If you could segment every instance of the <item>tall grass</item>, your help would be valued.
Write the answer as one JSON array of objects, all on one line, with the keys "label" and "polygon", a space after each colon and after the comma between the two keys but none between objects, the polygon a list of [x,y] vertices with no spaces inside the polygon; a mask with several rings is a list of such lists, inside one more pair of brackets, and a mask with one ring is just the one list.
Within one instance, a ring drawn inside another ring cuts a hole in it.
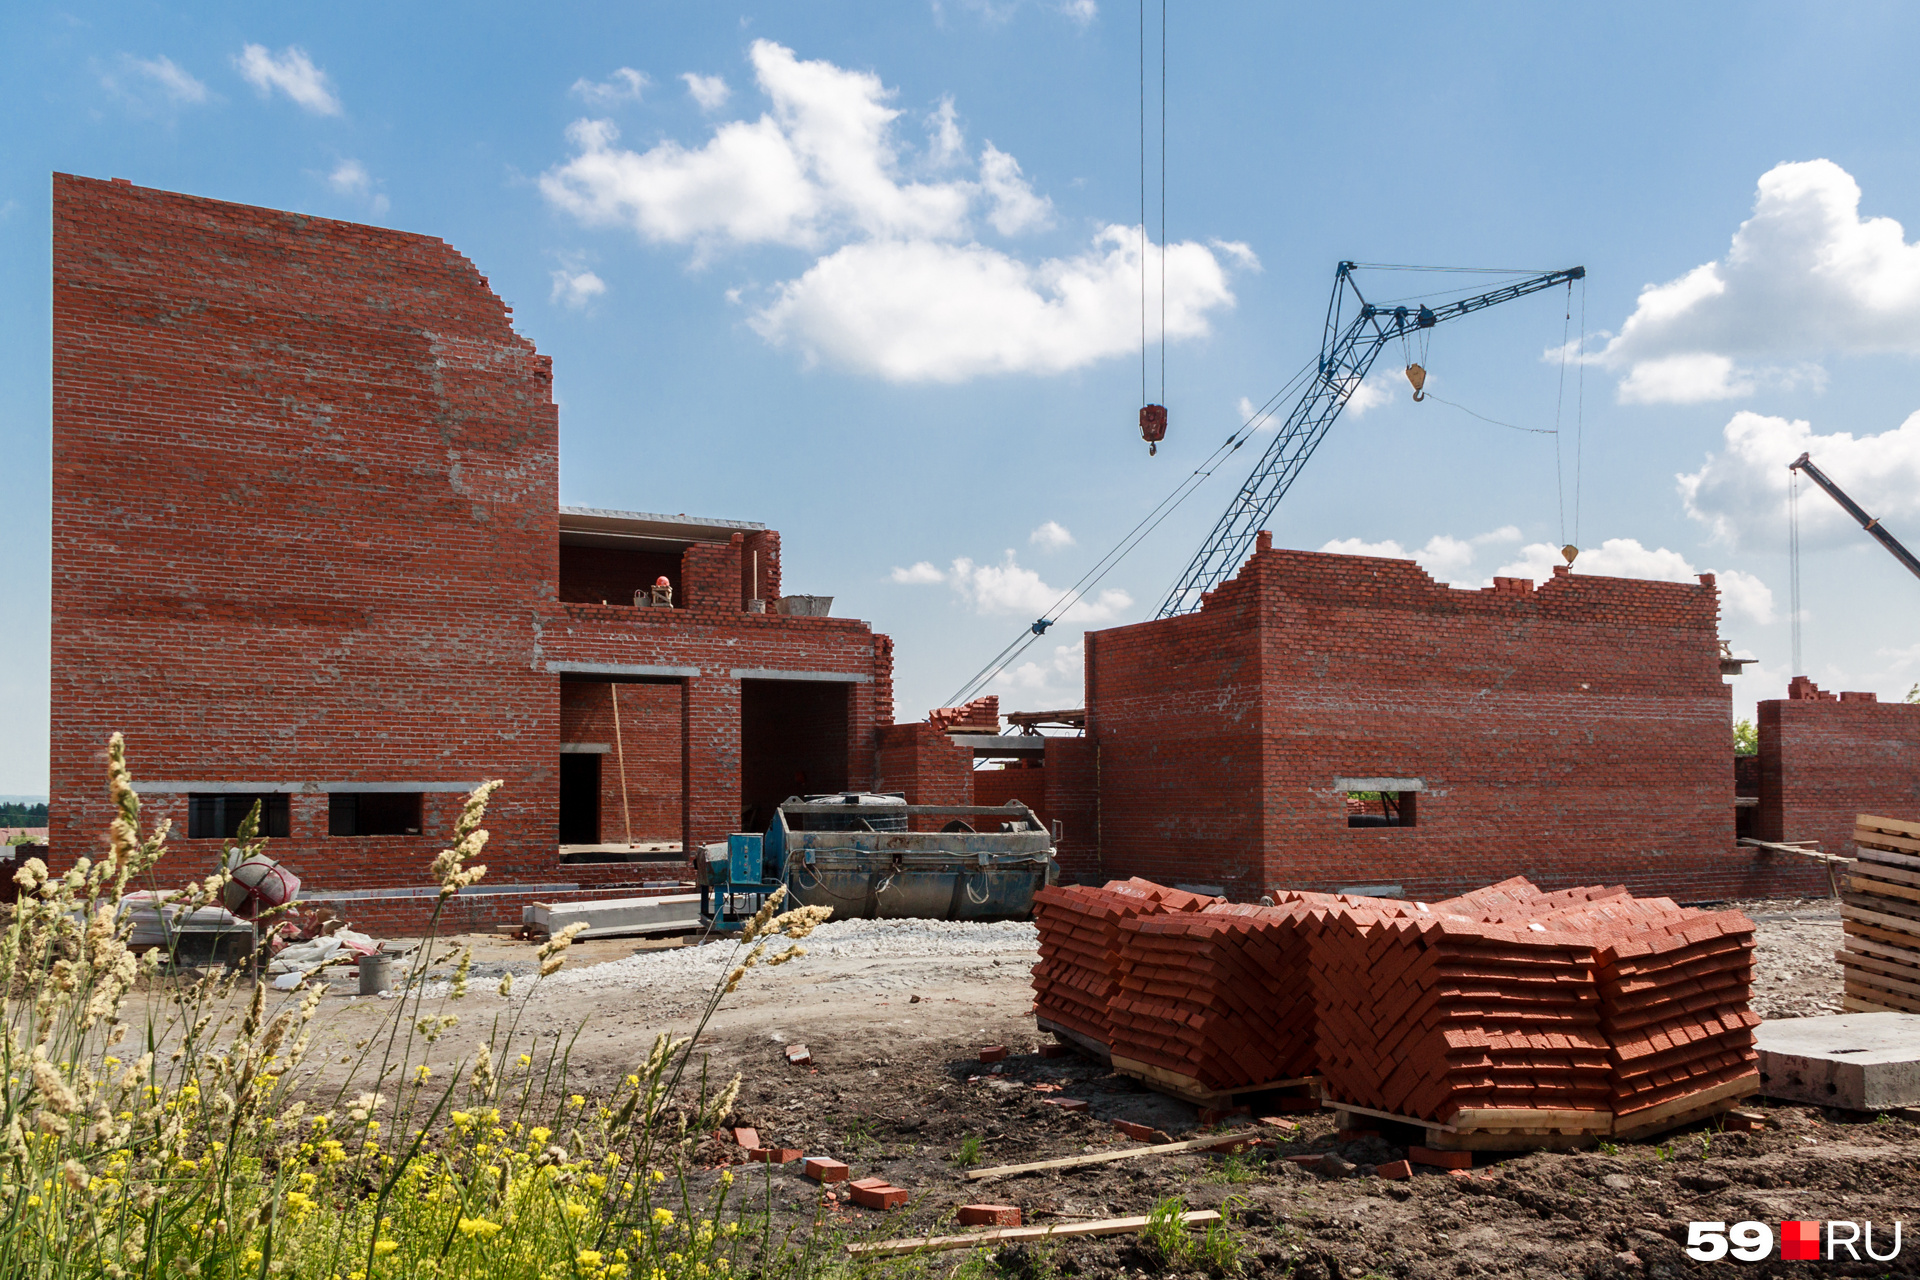
[{"label": "tall grass", "polygon": [[[693,1145],[732,1110],[740,1079],[718,1084],[691,1067],[699,1030],[754,967],[803,954],[794,942],[768,957],[770,943],[803,938],[828,915],[822,907],[777,913],[777,893],[743,932],[743,953],[711,992],[693,1037],[660,1037],[608,1095],[591,1100],[570,1088],[567,1044],[556,1041],[516,1054],[522,999],[492,1021],[484,1044],[451,1066],[430,1066],[433,1048],[459,1021],[471,956],[450,956],[436,930],[447,898],[485,875],[483,818],[496,781],[473,791],[432,871],[442,890],[401,997],[343,1061],[319,1063],[312,1052],[322,988],[280,998],[239,969],[176,978],[158,950],[135,955],[118,904],[129,885],[149,881],[166,851],[167,824],[146,833],[118,734],[108,746],[108,781],[115,808],[107,854],[56,877],[36,858],[15,874],[22,892],[0,943],[5,1110],[0,1115],[0,1277],[305,1278],[445,1277],[724,1280],[738,1273],[811,1272],[822,1256],[811,1240],[792,1251],[773,1238],[769,1215],[742,1205],[731,1172],[697,1180],[688,1167]],[[173,902],[186,908],[220,902],[224,872],[186,886]],[[564,964],[570,930],[540,949],[541,977]],[[426,970],[451,960],[455,971],[430,1008]],[[241,829],[240,855],[260,849],[252,821]]]}]

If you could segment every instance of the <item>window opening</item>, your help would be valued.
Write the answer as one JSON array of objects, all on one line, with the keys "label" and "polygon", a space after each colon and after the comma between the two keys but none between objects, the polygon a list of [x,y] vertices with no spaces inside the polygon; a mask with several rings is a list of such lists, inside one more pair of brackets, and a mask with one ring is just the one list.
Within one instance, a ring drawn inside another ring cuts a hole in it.
[{"label": "window opening", "polygon": [[288,838],[290,830],[289,796],[283,793],[191,793],[188,797],[188,839],[231,839],[238,835],[241,823],[256,802],[261,804],[259,835],[274,838]]},{"label": "window opening", "polygon": [[419,835],[422,830],[422,795],[417,792],[348,792],[329,794],[329,836],[340,837]]},{"label": "window opening", "polygon": [[1357,828],[1372,827],[1411,827],[1417,825],[1417,807],[1418,792],[1412,791],[1349,791],[1345,793],[1348,826]]}]

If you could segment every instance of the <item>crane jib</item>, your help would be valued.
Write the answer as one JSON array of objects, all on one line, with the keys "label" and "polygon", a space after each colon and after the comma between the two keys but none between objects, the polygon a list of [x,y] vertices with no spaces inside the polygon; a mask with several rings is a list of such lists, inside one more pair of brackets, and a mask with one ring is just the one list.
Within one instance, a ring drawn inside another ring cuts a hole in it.
[{"label": "crane jib", "polygon": [[[1585,278],[1584,266],[1543,273],[1491,290],[1434,305],[1386,307],[1367,302],[1352,278],[1356,263],[1339,262],[1328,307],[1318,371],[1195,556],[1163,602],[1156,616],[1165,617],[1193,612],[1200,607],[1204,595],[1238,569],[1261,528],[1390,340],[1540,291]],[[1356,305],[1349,313],[1344,305],[1349,291]]]}]

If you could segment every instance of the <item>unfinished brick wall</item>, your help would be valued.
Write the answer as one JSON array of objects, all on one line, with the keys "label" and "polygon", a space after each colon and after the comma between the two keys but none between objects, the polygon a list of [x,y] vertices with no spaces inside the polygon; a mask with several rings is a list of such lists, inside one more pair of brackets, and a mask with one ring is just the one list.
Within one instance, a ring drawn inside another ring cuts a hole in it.
[{"label": "unfinished brick wall", "polygon": [[[469,261],[438,239],[56,174],[53,219],[53,860],[60,866],[99,847],[109,818],[100,755],[110,732],[124,729],[151,816],[186,824],[188,783],[292,790],[290,834],[272,847],[315,891],[420,885],[468,786],[503,778],[489,813],[488,884],[628,885],[629,864],[559,866],[557,849],[562,679],[600,665],[651,683],[620,686],[644,747],[629,756],[629,796],[685,797],[664,809],[637,802],[635,839],[721,840],[742,821],[742,684],[796,682],[845,706],[844,725],[809,749],[835,757],[844,786],[871,784],[874,727],[892,721],[892,643],[858,620],[747,613],[756,559],[764,599],[780,591],[779,535],[763,530],[679,552],[675,609],[634,609],[631,593],[649,565],[570,547],[560,572],[557,428],[549,362],[513,331],[509,311]],[[329,791],[426,788],[418,835],[330,837]],[[173,863],[192,876],[209,870],[221,842],[182,840]],[[602,772],[602,836],[617,824],[617,766]]]},{"label": "unfinished brick wall", "polygon": [[[53,180],[51,784],[55,854],[62,860],[97,850],[110,815],[99,761],[109,733],[124,730],[137,778],[152,781],[506,783],[490,810],[488,861],[495,879],[531,878],[552,864],[557,704],[552,677],[537,670],[536,612],[556,589],[557,427],[549,362],[513,330],[509,311],[472,263],[439,239],[59,174]],[[274,847],[311,885],[419,883],[459,797],[430,794],[423,835],[327,839],[325,795],[295,797],[291,836]],[[214,855],[212,842],[178,842],[180,871]],[[152,812],[185,817],[184,797],[153,794]]]},{"label": "unfinished brick wall", "polygon": [[971,774],[974,804],[999,805],[1016,798],[1029,806],[1051,831],[1058,822],[1061,834],[1056,843],[1056,857],[1062,867],[1062,883],[1100,881],[1098,826],[1097,756],[1091,739],[1081,737],[1049,736],[1042,759],[1007,769],[978,769]]},{"label": "unfinished brick wall", "polygon": [[[1787,698],[1758,703],[1759,773],[1758,838],[1776,841],[1818,840],[1824,852],[1852,856],[1854,819],[1860,812],[1920,821],[1920,704],[1878,702],[1871,693],[1825,693],[1804,677],[1794,679]],[[1824,891],[1824,876],[1808,875]]]},{"label": "unfinished brick wall", "polygon": [[[1517,873],[1554,887],[1603,878],[1689,900],[1773,892],[1800,881],[1732,848],[1733,779],[1726,760],[1731,698],[1718,673],[1717,598],[1709,574],[1699,586],[1560,574],[1541,586],[1507,579],[1484,591],[1451,590],[1406,561],[1272,550],[1263,536],[1262,549],[1196,613],[1087,635],[1088,734],[1098,742],[1101,864],[1106,875],[1223,886],[1243,898],[1274,885],[1318,889],[1393,883],[1424,899]],[[1420,779],[1416,823],[1407,827],[1350,827],[1335,777]]]},{"label": "unfinished brick wall", "polygon": [[[874,790],[903,793],[911,804],[952,804],[967,805],[974,804],[972,751],[952,742],[949,736],[925,722],[885,725],[876,734]],[[933,831],[944,825],[946,819],[916,817],[910,820],[911,829]]]}]

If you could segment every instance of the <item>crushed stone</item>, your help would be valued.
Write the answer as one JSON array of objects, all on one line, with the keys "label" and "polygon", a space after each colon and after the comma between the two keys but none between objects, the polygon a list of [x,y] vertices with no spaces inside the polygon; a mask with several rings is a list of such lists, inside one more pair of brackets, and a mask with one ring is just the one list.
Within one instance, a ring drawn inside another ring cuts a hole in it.
[{"label": "crushed stone", "polygon": [[[907,919],[828,921],[799,944],[807,953],[788,963],[789,972],[797,973],[831,960],[888,959],[906,957],[970,958],[1015,955],[1037,958],[1037,929],[1032,923],[1020,921],[983,923]],[[719,941],[672,950],[650,951],[595,965],[565,968],[541,981],[551,987],[583,987],[608,990],[640,990],[658,986],[684,988],[692,984],[710,984],[745,954],[739,944]],[[772,939],[768,953],[776,955],[789,945],[784,939]]]}]

